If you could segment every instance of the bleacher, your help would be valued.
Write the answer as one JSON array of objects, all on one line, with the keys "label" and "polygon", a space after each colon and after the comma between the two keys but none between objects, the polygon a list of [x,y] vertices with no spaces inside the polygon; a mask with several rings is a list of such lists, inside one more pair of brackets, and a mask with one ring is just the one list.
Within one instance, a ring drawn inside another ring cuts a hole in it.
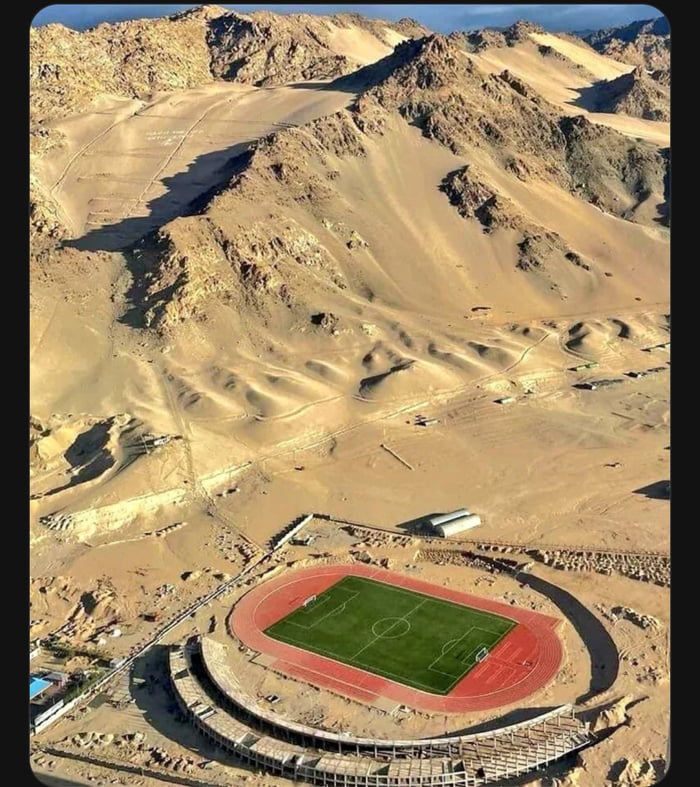
[{"label": "bleacher", "polygon": [[[191,655],[186,648],[175,648],[169,653],[171,682],[181,709],[198,729],[222,748],[245,762],[288,778],[316,784],[367,787],[409,787],[415,785],[455,785],[474,787],[533,771],[589,743],[590,735],[586,726],[574,715],[572,706],[563,706],[529,721],[492,731],[468,735],[428,739],[384,740],[342,736],[287,720],[258,705],[241,687],[227,662],[225,646],[204,637],[193,652],[200,661],[213,686],[205,688],[192,671]],[[222,696],[213,698],[212,688]]]}]

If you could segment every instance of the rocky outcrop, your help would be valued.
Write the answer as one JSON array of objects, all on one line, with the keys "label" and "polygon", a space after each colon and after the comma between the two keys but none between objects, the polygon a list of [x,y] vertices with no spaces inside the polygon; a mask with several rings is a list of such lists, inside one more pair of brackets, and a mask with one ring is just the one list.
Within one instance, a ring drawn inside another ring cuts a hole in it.
[{"label": "rocky outcrop", "polygon": [[212,82],[210,56],[206,38],[208,20],[196,15],[183,15],[179,17],[131,21],[115,24],[103,24],[83,32],[76,32],[58,24],[30,28],[30,109],[32,118],[37,122],[60,118],[87,110],[98,95],[107,94],[132,98],[143,98],[157,91],[184,89]]},{"label": "rocky outcrop", "polygon": [[319,38],[314,29],[318,24],[318,18],[307,16],[286,17],[264,12],[250,17],[234,13],[226,14],[213,22],[208,36],[212,54],[212,72],[218,78],[237,81],[262,86],[297,80],[327,79],[347,73],[357,68],[357,63],[343,55],[335,53]]},{"label": "rocky outcrop", "polygon": [[180,218],[164,226],[154,241],[143,243],[136,253],[144,261],[145,272],[136,283],[142,291],[144,325],[164,332],[189,320],[206,321],[211,303],[220,302],[238,310],[244,307],[258,316],[262,324],[278,307],[298,308],[302,303],[307,314],[306,300],[312,281],[318,291],[320,277],[326,287],[344,287],[342,276],[335,261],[317,237],[297,224],[294,220],[274,212],[265,220],[232,224],[217,221],[219,211],[233,210],[259,188],[262,194],[266,188],[252,174],[247,176],[245,185],[234,184],[229,192],[218,198],[207,217]]},{"label": "rocky outcrop", "polygon": [[581,259],[568,249],[566,245],[558,234],[539,228],[540,231],[529,229],[525,230],[523,239],[518,245],[518,257],[517,268],[526,271],[542,268],[549,259],[557,253],[565,255],[569,254],[575,259]]},{"label": "rocky outcrop", "polygon": [[67,229],[63,221],[58,205],[38,178],[32,173],[30,177],[29,206],[30,236],[32,247],[36,249],[47,244],[54,245],[59,242],[67,236]]},{"label": "rocky outcrop", "polygon": [[643,629],[659,629],[662,625],[660,621],[655,617],[638,612],[631,608],[623,606],[616,606],[610,610],[615,619],[624,619],[629,621]]},{"label": "rocky outcrop", "polygon": [[477,220],[483,227],[485,233],[491,233],[497,229],[509,229],[518,230],[522,235],[522,240],[518,244],[518,261],[516,265],[520,270],[529,271],[544,268],[549,261],[562,257],[568,262],[585,270],[590,270],[590,265],[568,246],[561,236],[529,220],[516,206],[511,200],[498,193],[494,186],[489,185],[485,176],[470,165],[449,173],[442,182],[441,189],[448,197],[463,218]]},{"label": "rocky outcrop", "polygon": [[140,304],[144,314],[143,323],[145,327],[166,328],[191,319],[204,318],[204,306],[210,297],[217,296],[226,301],[231,299],[231,285],[227,280],[226,260],[208,225],[195,219],[178,219],[161,230],[153,241],[143,244],[134,251],[134,255],[142,265],[145,259],[146,272],[136,280],[140,290]]},{"label": "rocky outcrop", "polygon": [[87,110],[98,96],[106,94],[131,98],[145,98],[157,91],[179,90],[207,84],[218,78],[258,85],[281,84],[298,80],[329,79],[352,71],[364,63],[344,51],[342,34],[361,34],[389,52],[397,38],[426,34],[426,30],[417,23],[406,19],[396,23],[344,14],[328,17],[301,14],[283,15],[262,11],[247,15],[231,12],[216,6],[205,6],[168,17],[104,24],[80,33],[58,24],[30,28],[30,100],[32,117],[36,122],[54,119]]},{"label": "rocky outcrop", "polygon": [[513,202],[497,193],[486,183],[483,176],[477,175],[474,167],[470,165],[450,173],[444,178],[440,189],[446,194],[461,216],[468,219],[476,219],[481,223],[487,233],[499,228],[522,228],[525,223],[524,217],[518,212]]},{"label": "rocky outcrop", "polygon": [[649,70],[670,69],[670,26],[667,19],[662,16],[652,20],[636,21],[626,26],[604,29],[585,36],[584,40],[601,54],[626,63],[642,66]]},{"label": "rocky outcrop", "polygon": [[667,176],[668,162],[664,152],[650,145],[636,142],[625,136],[605,127],[592,123],[582,116],[572,118],[563,117],[558,124],[564,138],[564,162],[571,179],[573,193],[580,195],[606,212],[624,217],[616,190],[621,190],[639,203],[653,193],[664,196],[665,190],[664,182]]},{"label": "rocky outcrop", "polygon": [[659,779],[663,777],[665,770],[664,763],[647,759],[639,760],[623,758],[614,763],[609,773],[610,782],[615,787],[650,787],[659,783]]},{"label": "rocky outcrop", "polygon": [[650,79],[651,79],[659,85],[670,90],[670,68],[661,68],[650,72],[646,72]]},{"label": "rocky outcrop", "polygon": [[63,144],[63,136],[57,129],[45,127],[41,125],[34,125],[30,130],[30,191],[29,196],[30,218],[30,238],[33,248],[49,245],[53,245],[67,236],[67,230],[59,207],[37,173],[37,164],[43,156]]},{"label": "rocky outcrop", "polygon": [[596,95],[596,111],[620,113],[651,120],[670,121],[670,96],[668,85],[670,79],[668,71],[658,71],[655,78],[647,74],[644,68],[638,67],[629,73],[599,85]]},{"label": "rocky outcrop", "polygon": [[485,74],[468,58],[452,38],[434,35],[400,44],[390,56],[336,82],[364,88],[364,95],[353,106],[357,125],[369,133],[384,129],[380,109],[401,114],[407,121],[421,129],[423,135],[444,145],[457,155],[468,155],[473,147],[485,149],[506,166],[516,167],[520,178],[532,177],[552,181],[614,215],[628,217],[628,210],[621,205],[617,192],[625,192],[634,203],[653,194],[663,195],[667,166],[664,155],[650,144],[635,141],[609,128],[596,125],[583,116],[567,117],[507,71],[497,74]]},{"label": "rocky outcrop", "polygon": [[629,722],[628,706],[632,703],[634,698],[629,695],[627,695],[610,704],[600,711],[592,723],[591,728],[593,732],[600,732],[600,731],[618,727]]},{"label": "rocky outcrop", "polygon": [[524,20],[520,20],[501,31],[485,29],[456,35],[463,37],[465,46],[468,51],[477,53],[486,49],[495,48],[511,47],[530,40],[530,33],[545,33],[544,29],[538,25]]}]

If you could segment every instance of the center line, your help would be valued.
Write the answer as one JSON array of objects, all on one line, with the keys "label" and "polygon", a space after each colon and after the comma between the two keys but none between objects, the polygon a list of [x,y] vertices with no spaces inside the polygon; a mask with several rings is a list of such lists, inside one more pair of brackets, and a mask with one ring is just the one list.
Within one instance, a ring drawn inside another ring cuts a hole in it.
[{"label": "center line", "polygon": [[[377,642],[384,634],[377,636],[350,658],[354,661],[364,650]],[[424,604],[430,599],[426,599],[422,601],[415,607],[403,616],[400,618],[395,619],[398,620],[405,620],[416,611]]]}]

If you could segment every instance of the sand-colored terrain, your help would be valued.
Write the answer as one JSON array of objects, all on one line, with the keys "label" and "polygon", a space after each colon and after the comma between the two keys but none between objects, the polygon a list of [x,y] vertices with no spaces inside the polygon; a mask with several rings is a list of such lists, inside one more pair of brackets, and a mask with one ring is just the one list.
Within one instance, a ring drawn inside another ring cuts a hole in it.
[{"label": "sand-colored terrain", "polygon": [[[233,42],[248,53],[248,77],[134,95],[101,92],[78,112],[40,121],[45,146],[33,158],[30,446],[31,638],[55,635],[77,648],[105,648],[111,658],[128,657],[171,617],[242,571],[346,560],[388,560],[394,569],[562,616],[566,659],[557,680],[531,706],[541,708],[582,698],[592,670],[589,644],[554,601],[508,575],[440,550],[463,546],[420,541],[414,525],[423,516],[467,505],[484,522],[475,533],[482,557],[502,548],[533,565],[532,574],[569,592],[609,632],[620,660],[617,680],[581,704],[592,719],[626,696],[598,725],[629,723],[583,753],[564,785],[632,785],[662,770],[666,755],[669,509],[669,243],[666,158],[668,123],[586,110],[583,98],[599,79],[613,79],[633,68],[555,35],[534,33],[524,42],[466,53],[443,36],[408,44],[409,27],[371,28],[349,20],[325,22],[321,55],[306,49],[301,69],[319,69],[330,52],[365,67],[356,80],[331,81],[337,62],[319,78],[276,84],[280,71],[267,69],[272,43],[246,17],[222,21],[219,8],[184,26],[218,24],[217,63],[225,63],[230,30],[261,37]],[[204,784],[281,783],[228,762],[176,716],[163,689],[163,650],[149,650],[95,702],[32,739],[37,746],[64,751],[34,756],[36,769],[80,782],[88,773],[146,787],[154,774],[185,769]],[[236,592],[199,609],[160,644],[207,632],[232,645],[244,681],[257,698],[278,693],[280,713],[361,733],[427,735],[445,731],[445,718],[416,714],[398,718],[277,674],[237,651],[224,627]],[[303,513],[315,513],[312,545],[287,547],[254,569],[283,529]],[[461,730],[498,719],[496,712],[450,720],[448,727]],[[83,669],[87,657],[78,655],[60,668]],[[587,382],[615,378],[616,384],[589,390]],[[79,736],[90,731],[115,737],[95,742]],[[379,530],[348,532],[345,520]],[[277,30],[270,14],[254,23]]]},{"label": "sand-colored terrain", "polygon": [[66,139],[60,153],[48,160],[41,174],[50,185],[50,194],[59,204],[75,239],[89,234],[91,239],[78,244],[79,248],[120,249],[189,209],[196,199],[230,178],[232,160],[246,150],[252,141],[281,128],[297,126],[346,106],[352,97],[340,91],[286,87],[266,88],[218,84],[180,94],[165,94],[150,102],[107,102],[96,112],[74,117],[54,126]]},{"label": "sand-colored terrain", "polygon": [[573,42],[565,38],[546,33],[531,33],[532,39],[539,44],[551,47],[576,63],[582,66],[600,79],[607,79],[614,78],[630,70],[626,65],[600,55],[588,47]]},{"label": "sand-colored terrain", "polygon": [[[480,67],[493,73],[501,73],[505,68],[548,100],[572,112],[585,115],[596,123],[607,126],[630,137],[642,138],[661,146],[668,145],[670,140],[670,126],[668,122],[648,120],[623,114],[595,111],[595,97],[599,89],[597,83],[615,79],[634,70],[634,66],[618,62],[598,54],[582,43],[578,45],[570,41],[548,34],[531,33],[532,42],[526,42],[511,48],[494,48],[470,55]],[[561,58],[543,55],[538,47],[551,47]]]}]

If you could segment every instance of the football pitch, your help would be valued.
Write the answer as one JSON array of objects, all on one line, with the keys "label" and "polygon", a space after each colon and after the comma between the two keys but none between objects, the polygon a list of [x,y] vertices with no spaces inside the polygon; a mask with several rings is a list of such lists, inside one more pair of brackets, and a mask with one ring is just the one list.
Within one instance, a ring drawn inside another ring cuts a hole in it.
[{"label": "football pitch", "polygon": [[445,695],[491,650],[512,630],[516,622],[501,616],[424,594],[358,576],[348,575],[265,630],[265,634],[274,639],[431,693]]}]

